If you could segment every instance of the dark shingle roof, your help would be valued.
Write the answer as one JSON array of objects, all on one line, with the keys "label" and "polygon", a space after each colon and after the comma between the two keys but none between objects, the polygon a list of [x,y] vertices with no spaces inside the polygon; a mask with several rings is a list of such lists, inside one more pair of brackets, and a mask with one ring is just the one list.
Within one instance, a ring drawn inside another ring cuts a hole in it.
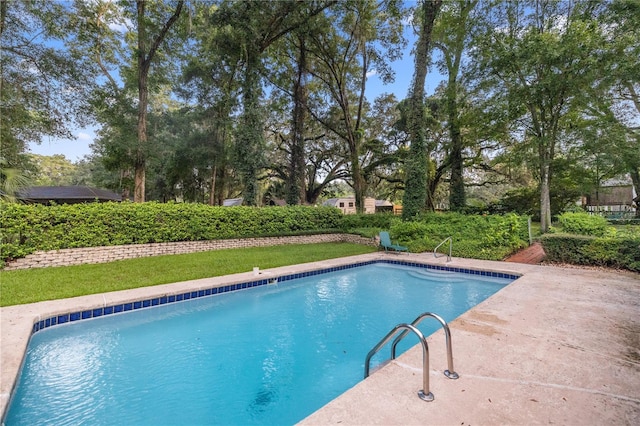
[{"label": "dark shingle roof", "polygon": [[67,203],[75,203],[99,201],[122,201],[122,196],[114,192],[105,189],[82,186],[35,186],[24,189],[18,192],[17,197],[18,198],[28,202],[45,203],[52,201],[60,204]]}]

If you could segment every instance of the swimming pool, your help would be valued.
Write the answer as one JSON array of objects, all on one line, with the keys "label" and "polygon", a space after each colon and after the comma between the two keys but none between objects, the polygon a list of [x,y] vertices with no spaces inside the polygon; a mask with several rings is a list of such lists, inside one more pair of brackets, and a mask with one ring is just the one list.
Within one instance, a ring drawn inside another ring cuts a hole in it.
[{"label": "swimming pool", "polygon": [[[247,291],[233,292],[176,303],[52,327],[33,335],[21,375],[6,420],[7,424],[32,424],[46,421],[57,424],[74,423],[163,424],[223,423],[228,424],[289,424],[300,420],[362,379],[364,358],[369,349],[397,323],[410,321],[421,312],[434,311],[450,321],[495,292],[517,277],[503,278],[480,276],[480,272],[460,274],[407,267],[397,263],[378,262],[352,268],[299,278],[274,285],[262,285]],[[438,325],[425,322],[419,327],[428,335],[435,330]],[[407,339],[403,350],[415,343],[415,339]]]}]

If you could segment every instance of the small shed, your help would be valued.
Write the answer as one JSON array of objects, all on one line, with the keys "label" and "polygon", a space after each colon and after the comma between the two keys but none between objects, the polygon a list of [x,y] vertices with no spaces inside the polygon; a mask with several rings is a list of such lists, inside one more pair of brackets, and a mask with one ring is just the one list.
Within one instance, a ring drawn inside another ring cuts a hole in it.
[{"label": "small shed", "polygon": [[587,210],[591,212],[604,214],[608,216],[623,216],[632,214],[634,210],[634,201],[638,196],[637,192],[632,183],[631,178],[627,176],[628,177],[604,181],[598,189],[589,194],[583,202]]},{"label": "small shed", "polygon": [[[335,207],[339,208],[344,214],[356,214],[355,197],[345,197],[343,198],[333,198],[329,199],[323,203],[323,205]],[[374,198],[366,197],[364,200],[364,214],[372,214],[376,212],[376,201]]]},{"label": "small shed", "polygon": [[33,186],[18,191],[17,198],[27,203],[48,205],[52,203],[61,204],[71,204],[97,202],[122,202],[122,195],[106,189],[84,186]]},{"label": "small shed", "polygon": [[386,200],[375,200],[375,209],[376,213],[393,213],[394,204]]}]

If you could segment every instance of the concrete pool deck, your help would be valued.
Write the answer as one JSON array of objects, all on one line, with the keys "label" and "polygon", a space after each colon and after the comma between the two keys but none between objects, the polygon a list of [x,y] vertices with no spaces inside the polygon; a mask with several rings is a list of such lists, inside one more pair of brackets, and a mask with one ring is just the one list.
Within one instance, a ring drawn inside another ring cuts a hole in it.
[{"label": "concrete pool deck", "polygon": [[[522,277],[450,323],[455,371],[460,374],[459,380],[449,380],[441,373],[446,367],[444,336],[441,330],[428,337],[430,353],[430,390],[435,396],[434,402],[424,402],[415,395],[422,387],[422,350],[416,346],[302,421],[302,424],[420,424],[451,425],[496,424],[640,424],[640,274],[589,269],[555,267],[455,258],[450,262],[424,254],[395,254],[376,253],[359,256],[265,270],[264,276],[276,276],[378,259],[395,259],[462,268],[480,269],[522,275]],[[90,309],[163,295],[255,280],[252,272],[83,297],[0,308],[0,416],[4,415],[35,321],[55,314]]]}]

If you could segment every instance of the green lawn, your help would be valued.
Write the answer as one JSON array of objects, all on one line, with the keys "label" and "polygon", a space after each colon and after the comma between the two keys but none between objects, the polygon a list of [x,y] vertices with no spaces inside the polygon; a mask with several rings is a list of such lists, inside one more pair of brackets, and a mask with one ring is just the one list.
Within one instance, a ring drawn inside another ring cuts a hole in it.
[{"label": "green lawn", "polygon": [[374,252],[375,248],[362,245],[346,243],[327,243],[325,244],[293,245],[223,250],[188,254],[151,257],[118,261],[110,263],[9,271],[0,271],[0,306],[6,306],[135,288],[251,271],[255,265],[263,269]]}]

